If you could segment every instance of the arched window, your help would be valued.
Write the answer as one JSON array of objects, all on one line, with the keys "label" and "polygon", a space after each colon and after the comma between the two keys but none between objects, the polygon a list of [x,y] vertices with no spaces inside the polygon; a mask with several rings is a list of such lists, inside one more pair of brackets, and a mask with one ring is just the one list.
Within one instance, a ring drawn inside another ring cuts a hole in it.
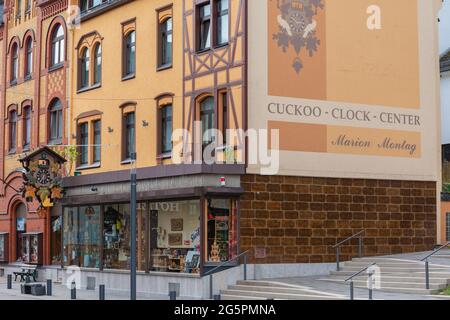
[{"label": "arched window", "polygon": [[99,84],[101,83],[102,73],[102,51],[101,44],[97,43],[94,48],[94,70],[93,68],[94,76],[94,84]]},{"label": "arched window", "polygon": [[26,41],[26,51],[25,70],[25,77],[26,79],[31,77],[32,72],[33,68],[33,41],[31,37],[28,37]]},{"label": "arched window", "polygon": [[10,123],[9,130],[9,150],[10,152],[14,152],[16,151],[17,131],[17,112],[16,110],[12,110],[11,112],[10,110],[10,118],[9,125]]},{"label": "arched window", "polygon": [[31,140],[31,107],[25,107],[23,111],[23,149],[29,149]]},{"label": "arched window", "polygon": [[124,115],[124,137],[123,135],[124,141],[124,160],[128,160],[131,159],[132,155],[135,151],[135,142],[136,138],[135,135],[135,114],[134,112],[130,112]]},{"label": "arched window", "polygon": [[89,86],[89,76],[90,60],[90,56],[88,48],[84,48],[82,51],[80,61],[80,88],[85,88]]},{"label": "arched window", "polygon": [[54,29],[52,34],[51,41],[51,66],[55,66],[59,65],[63,63],[65,59],[65,38],[63,26],[59,23]]},{"label": "arched window", "polygon": [[19,51],[18,44],[16,43],[14,43],[11,52],[11,83],[13,83],[17,82],[18,77],[19,59]]},{"label": "arched window", "polygon": [[59,144],[62,142],[63,128],[63,120],[62,105],[59,99],[55,99],[52,103],[49,109],[49,142],[53,144]]},{"label": "arched window", "polygon": [[125,49],[124,56],[124,77],[131,76],[135,74],[136,54],[136,34],[134,30],[133,30],[126,35],[124,41],[124,51]]},{"label": "arched window", "polygon": [[164,154],[172,152],[172,142],[173,120],[173,109],[171,104],[161,107],[160,113],[161,133],[161,152]]},{"label": "arched window", "polygon": [[200,119],[201,123],[202,143],[204,147],[210,144],[215,141],[215,137],[213,132],[211,130],[215,128],[215,121],[214,102],[214,98],[211,96],[204,98],[200,103]]},{"label": "arched window", "polygon": [[172,55],[173,29],[172,18],[168,18],[160,24],[160,42],[159,46],[160,50],[160,66],[168,66],[172,64]]}]

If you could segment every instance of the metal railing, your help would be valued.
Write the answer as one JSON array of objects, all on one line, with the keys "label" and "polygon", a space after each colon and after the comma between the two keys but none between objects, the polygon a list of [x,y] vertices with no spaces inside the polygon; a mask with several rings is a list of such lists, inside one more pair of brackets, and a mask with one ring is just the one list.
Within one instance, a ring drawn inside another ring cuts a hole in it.
[{"label": "metal railing", "polygon": [[244,267],[244,280],[247,280],[247,256],[251,249],[250,249],[238,255],[232,259],[222,263],[210,270],[206,272],[202,275],[202,277],[209,276],[210,278],[210,284],[209,288],[210,292],[210,299],[214,299],[213,292],[213,278],[214,274],[225,270],[221,270],[221,269],[228,266],[232,268],[234,268],[240,266],[239,264],[237,265],[230,265],[231,262],[236,261],[243,257],[244,261],[243,265]]},{"label": "metal railing", "polygon": [[363,240],[362,236],[365,232],[365,230],[363,230],[349,237],[333,246],[331,247],[336,250],[336,257],[337,271],[340,271],[340,250],[341,246],[349,241],[358,237],[359,237],[358,251],[358,255],[360,259],[361,258],[363,254]]},{"label": "metal railing", "polygon": [[428,259],[433,256],[437,253],[439,252],[450,245],[450,242],[449,242],[444,245],[438,248],[420,260],[423,261],[421,262],[425,261],[425,279],[426,289],[429,290],[430,288],[430,280],[429,267],[429,263]]},{"label": "metal railing", "polygon": [[[359,275],[367,270],[371,267],[377,264],[373,263],[364,268],[347,278],[344,282],[346,282],[350,281],[350,300],[354,300],[354,287],[353,278]],[[369,294],[369,300],[373,300],[373,280],[372,275],[373,277],[374,272],[369,272],[368,276]]]}]

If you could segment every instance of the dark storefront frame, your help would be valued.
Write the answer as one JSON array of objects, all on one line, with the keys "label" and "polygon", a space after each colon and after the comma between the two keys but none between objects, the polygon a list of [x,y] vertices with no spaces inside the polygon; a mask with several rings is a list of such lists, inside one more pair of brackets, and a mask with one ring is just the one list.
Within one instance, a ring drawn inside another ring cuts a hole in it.
[{"label": "dark storefront frame", "polygon": [[[146,209],[145,215],[147,220],[145,234],[146,234],[145,245],[145,273],[160,273],[162,272],[150,271],[150,258],[151,252],[149,235],[150,233],[150,219],[151,203],[157,203],[161,202],[199,200],[200,206],[200,276],[204,274],[208,268],[215,267],[221,263],[206,262],[205,251],[205,235],[207,235],[207,226],[205,219],[207,214],[206,210],[208,198],[223,199],[233,200],[236,206],[235,214],[237,223],[236,230],[236,245],[237,255],[240,254],[240,195],[243,192],[238,188],[187,188],[182,191],[193,191],[182,193],[180,189],[174,190],[162,190],[166,196],[156,197],[157,191],[139,193],[137,203],[145,203]],[[99,254],[100,258],[99,268],[88,268],[91,269],[98,269],[99,271],[118,270],[116,269],[104,269],[104,217],[105,207],[112,205],[118,205],[129,204],[129,201],[113,201],[113,198],[123,198],[124,194],[119,196],[102,196],[95,202],[85,202],[81,200],[87,200],[92,197],[71,197],[71,199],[67,199],[61,208],[61,223],[64,227],[64,209],[77,207],[77,211],[81,207],[100,206],[100,250]],[[61,268],[67,268],[64,264],[64,231],[62,228],[61,237]],[[238,261],[230,261],[229,266],[237,265]],[[143,200],[144,195],[151,195],[150,199]],[[188,193],[196,194],[189,196],[185,196]],[[187,273],[178,273],[182,275]]]}]

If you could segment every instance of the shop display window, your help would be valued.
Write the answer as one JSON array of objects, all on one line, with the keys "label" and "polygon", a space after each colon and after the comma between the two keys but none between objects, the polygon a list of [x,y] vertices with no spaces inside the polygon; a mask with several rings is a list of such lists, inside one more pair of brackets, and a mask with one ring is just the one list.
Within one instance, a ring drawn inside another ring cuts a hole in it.
[{"label": "shop display window", "polygon": [[0,263],[3,263],[8,262],[9,258],[9,234],[7,233],[0,233]]},{"label": "shop display window", "polygon": [[43,263],[42,258],[42,250],[43,240],[42,233],[22,233],[19,238],[19,244],[18,248],[19,254],[18,261],[25,263],[41,265]]},{"label": "shop display window", "polygon": [[100,248],[101,244],[100,229],[100,206],[84,206],[86,207],[72,208],[65,208],[63,220],[64,228],[63,244],[64,256],[64,265],[68,266],[73,265],[88,268],[100,268]]},{"label": "shop display window", "polygon": [[235,201],[228,199],[207,199],[207,248],[206,261],[210,263],[216,263],[225,262],[233,259],[237,254],[237,218]]},{"label": "shop display window", "polygon": [[150,204],[150,225],[151,271],[171,272],[199,273],[200,253],[200,200],[189,200],[187,201],[159,202]]},{"label": "shop display window", "polygon": [[50,243],[50,247],[51,263],[54,264],[61,264],[61,250],[62,228],[62,217],[61,217],[53,216],[55,217],[51,217],[51,228]]}]

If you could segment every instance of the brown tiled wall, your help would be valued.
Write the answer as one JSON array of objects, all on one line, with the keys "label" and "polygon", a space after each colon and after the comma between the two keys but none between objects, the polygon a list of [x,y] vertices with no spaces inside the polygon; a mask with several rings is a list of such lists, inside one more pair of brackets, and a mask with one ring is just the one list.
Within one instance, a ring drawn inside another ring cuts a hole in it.
[{"label": "brown tiled wall", "polygon": [[[335,251],[330,247],[339,241],[364,229],[364,252],[366,256],[411,252],[431,249],[436,242],[436,182],[397,181],[354,179],[313,178],[278,176],[245,175],[241,181],[245,192],[241,202],[240,238],[242,251],[254,248],[250,261],[257,263],[315,263],[335,261]],[[342,259],[348,259],[357,254],[357,241],[342,247]]]}]

